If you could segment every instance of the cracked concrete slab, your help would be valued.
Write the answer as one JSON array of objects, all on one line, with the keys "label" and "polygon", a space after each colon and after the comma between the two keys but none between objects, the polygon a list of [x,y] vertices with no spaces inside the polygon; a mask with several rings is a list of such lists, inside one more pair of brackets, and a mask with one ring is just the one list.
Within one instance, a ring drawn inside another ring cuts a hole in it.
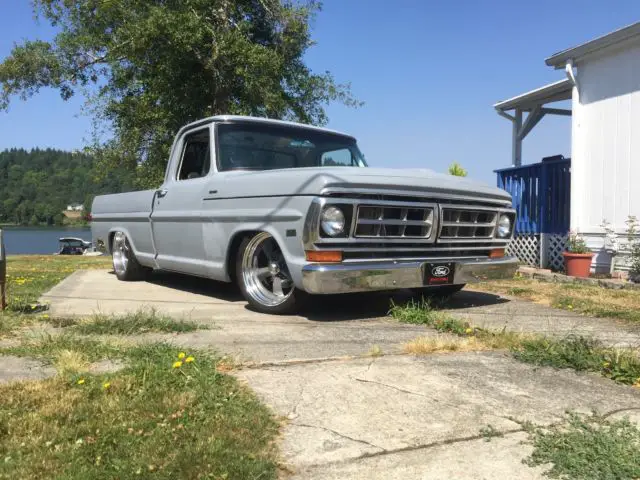
[{"label": "cracked concrete slab", "polygon": [[507,296],[497,296],[495,302],[490,303],[486,301],[486,293],[472,290],[472,286],[448,300],[445,308],[449,313],[478,327],[499,330],[505,329],[513,331],[538,333],[546,335],[563,336],[574,334],[594,337],[607,344],[620,347],[640,347],[640,325],[620,320],[603,318],[594,318],[563,310],[557,309]]},{"label": "cracked concrete slab", "polygon": [[448,480],[493,480],[497,478],[527,480],[540,480],[544,478],[544,467],[531,468],[521,463],[533,449],[525,443],[528,437],[525,433],[517,432],[499,438],[470,440],[454,444],[437,445],[427,449],[418,449],[360,458],[354,461],[307,467],[300,470],[293,475],[293,479],[336,480],[405,480],[409,479]]},{"label": "cracked concrete slab", "polygon": [[40,380],[56,375],[56,370],[52,367],[48,366],[37,360],[27,358],[8,355],[1,355],[0,360],[2,367],[0,370],[0,383],[5,383],[23,380]]},{"label": "cracked concrete slab", "polygon": [[[489,425],[501,432],[513,432],[520,429],[519,421],[527,420],[542,424],[559,421],[567,409],[589,412],[595,409],[601,412],[636,407],[640,404],[640,390],[618,385],[598,376],[548,368],[534,368],[516,361],[506,354],[484,352],[439,354],[422,357],[397,356],[241,370],[238,374],[278,414],[287,419],[282,446],[284,459],[304,478],[341,478],[330,473],[343,471],[336,463],[350,465],[346,471],[356,473],[342,478],[365,478],[372,462],[360,462],[363,458],[401,453],[416,449],[480,437],[480,429]],[[416,475],[402,478],[432,478],[428,461],[415,470]],[[510,472],[505,478],[521,478],[518,470]],[[305,477],[303,472],[314,471],[314,476]],[[510,457],[504,460],[513,465],[515,460]],[[450,447],[453,453],[464,447]],[[517,456],[527,456],[523,449]],[[325,477],[315,472],[329,472]],[[356,463],[364,469],[358,473]]]},{"label": "cracked concrete slab", "polygon": [[50,316],[87,316],[97,313],[121,314],[149,307],[156,308],[160,313],[193,320],[206,325],[210,329],[176,335],[172,334],[147,334],[127,339],[135,341],[165,341],[185,347],[213,348],[243,362],[259,362],[364,355],[376,344],[386,353],[399,353],[404,343],[418,336],[436,334],[423,326],[401,325],[386,316],[389,306],[388,297],[367,295],[350,298],[333,296],[320,299],[323,305],[314,305],[301,315],[283,316],[269,316],[249,310],[235,289],[229,285],[177,275],[154,275],[152,282],[120,282],[114,275],[102,270],[77,271],[41,297],[41,301],[50,303]]},{"label": "cracked concrete slab", "polygon": [[[145,307],[155,307],[160,313],[195,320],[212,328],[178,335],[147,334],[129,338],[132,342],[165,340],[186,347],[212,348],[239,361],[259,362],[258,368],[246,368],[236,373],[285,421],[281,445],[283,455],[297,479],[438,479],[541,478],[542,469],[531,469],[520,462],[531,450],[521,442],[525,437],[515,419],[547,423],[558,421],[567,409],[589,412],[594,408],[604,413],[619,409],[629,412],[640,404],[640,391],[594,375],[527,366],[502,353],[455,353],[416,357],[398,355],[404,343],[418,336],[438,335],[424,326],[400,324],[387,317],[390,297],[381,293],[318,297],[308,309],[295,316],[267,316],[249,310],[233,287],[209,281],[175,275],[154,275],[150,282],[119,282],[110,272],[95,270],[74,273],[41,298],[51,305],[51,316],[86,316],[96,313],[125,313]],[[640,345],[640,326],[634,327],[608,319],[594,319],[519,300],[464,289],[447,304],[450,313],[482,327],[557,335],[588,334],[614,345]],[[386,356],[338,361],[314,361],[318,359],[364,355],[376,344]],[[507,435],[484,443],[480,429],[489,425]]]}]

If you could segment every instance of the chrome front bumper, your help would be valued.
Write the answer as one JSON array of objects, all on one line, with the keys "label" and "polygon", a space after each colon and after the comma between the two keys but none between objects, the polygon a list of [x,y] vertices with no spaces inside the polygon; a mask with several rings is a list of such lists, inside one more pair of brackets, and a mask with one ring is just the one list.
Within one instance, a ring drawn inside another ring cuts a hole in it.
[{"label": "chrome front bumper", "polygon": [[[313,294],[328,294],[427,287],[424,283],[425,269],[429,262],[419,261],[402,262],[398,261],[390,262],[379,262],[356,263],[346,264],[306,264],[302,270],[303,290]],[[453,261],[455,265],[453,284],[464,284],[499,279],[512,278],[518,267],[518,260],[514,257],[505,257],[500,259],[468,260]]]}]

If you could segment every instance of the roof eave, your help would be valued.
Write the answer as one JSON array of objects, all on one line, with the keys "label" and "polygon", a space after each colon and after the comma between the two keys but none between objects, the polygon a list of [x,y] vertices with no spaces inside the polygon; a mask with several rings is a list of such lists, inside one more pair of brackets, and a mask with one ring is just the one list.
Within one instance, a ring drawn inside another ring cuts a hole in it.
[{"label": "roof eave", "polygon": [[512,110],[518,108],[524,111],[532,109],[537,105],[541,105],[558,101],[567,100],[571,98],[573,85],[569,79],[564,79],[536,89],[494,104],[494,109],[504,112],[508,110]]},{"label": "roof eave", "polygon": [[557,69],[565,68],[567,61],[571,59],[575,61],[585,56],[605,48],[607,48],[634,37],[640,35],[640,22],[635,23],[627,26],[582,44],[556,53],[544,60],[547,66],[551,66]]}]

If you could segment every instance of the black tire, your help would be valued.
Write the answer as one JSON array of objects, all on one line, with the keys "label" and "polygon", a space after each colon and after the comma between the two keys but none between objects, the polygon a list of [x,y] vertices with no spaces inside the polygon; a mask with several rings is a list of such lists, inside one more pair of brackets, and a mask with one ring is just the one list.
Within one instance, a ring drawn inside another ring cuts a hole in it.
[{"label": "black tire", "polygon": [[126,235],[122,232],[115,232],[112,242],[112,259],[114,271],[118,279],[122,281],[137,281],[146,279],[151,271],[151,269],[140,264],[137,260]]},{"label": "black tire", "polygon": [[[239,246],[236,258],[235,271],[235,277],[242,294],[252,309],[262,313],[277,315],[295,314],[301,307],[307,294],[295,287],[288,272],[288,268],[279,246],[273,237],[266,232],[261,232],[255,235],[244,238]],[[275,257],[270,259],[267,253],[258,252],[258,249],[268,244]],[[276,278],[280,278],[279,283],[279,289],[275,287]],[[266,268],[269,272],[258,274],[258,270],[263,272]],[[276,264],[273,269],[269,267]],[[264,274],[264,279],[260,278]]]},{"label": "black tire", "polygon": [[420,296],[438,298],[447,298],[453,295],[461,290],[465,287],[465,284],[459,284],[457,285],[448,285],[431,287],[417,288],[412,289],[414,294]]}]

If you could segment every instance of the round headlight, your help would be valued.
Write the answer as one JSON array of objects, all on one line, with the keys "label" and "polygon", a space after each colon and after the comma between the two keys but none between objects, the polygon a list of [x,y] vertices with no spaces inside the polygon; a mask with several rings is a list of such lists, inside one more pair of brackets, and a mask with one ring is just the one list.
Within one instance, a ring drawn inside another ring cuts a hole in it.
[{"label": "round headlight", "polygon": [[500,216],[497,227],[497,236],[500,238],[507,238],[511,233],[511,221],[509,216],[505,214]]},{"label": "round headlight", "polygon": [[322,230],[329,236],[336,236],[342,233],[345,227],[345,217],[342,211],[336,207],[331,206],[323,210],[320,221]]}]

